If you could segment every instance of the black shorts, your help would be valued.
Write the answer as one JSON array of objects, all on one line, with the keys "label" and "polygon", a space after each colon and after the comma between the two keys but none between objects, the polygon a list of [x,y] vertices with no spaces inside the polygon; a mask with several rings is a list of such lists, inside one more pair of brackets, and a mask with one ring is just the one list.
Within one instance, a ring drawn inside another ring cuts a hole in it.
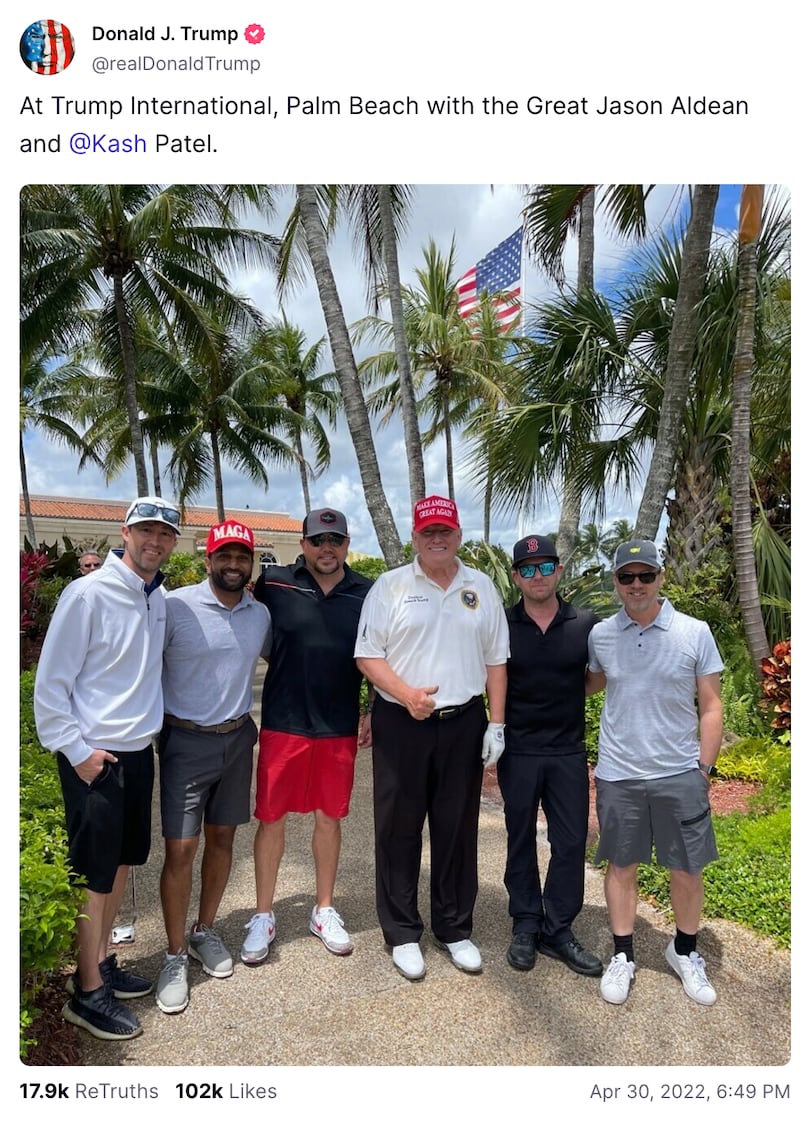
[{"label": "black shorts", "polygon": [[74,873],[83,878],[91,891],[103,894],[111,892],[119,866],[145,864],[149,855],[151,835],[151,811],[154,774],[153,747],[149,746],[143,750],[116,753],[118,762],[105,761],[102,773],[88,786],[61,752],[56,753],[63,794],[69,847],[69,859]]}]

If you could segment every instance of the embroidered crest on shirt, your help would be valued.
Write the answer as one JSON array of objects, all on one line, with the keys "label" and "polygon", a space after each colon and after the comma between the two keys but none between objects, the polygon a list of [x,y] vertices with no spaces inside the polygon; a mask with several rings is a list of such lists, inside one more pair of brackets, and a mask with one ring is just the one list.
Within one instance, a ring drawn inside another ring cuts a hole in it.
[{"label": "embroidered crest on shirt", "polygon": [[479,599],[477,593],[472,590],[467,589],[461,592],[461,600],[465,607],[471,610],[475,610],[479,604]]}]

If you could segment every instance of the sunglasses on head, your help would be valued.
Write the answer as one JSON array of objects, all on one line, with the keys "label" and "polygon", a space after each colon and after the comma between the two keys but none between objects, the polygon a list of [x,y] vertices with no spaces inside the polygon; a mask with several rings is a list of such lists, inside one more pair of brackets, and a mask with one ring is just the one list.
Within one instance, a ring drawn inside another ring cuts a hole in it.
[{"label": "sunglasses on head", "polygon": [[146,502],[139,502],[133,506],[128,515],[128,520],[132,515],[137,515],[143,518],[160,519],[174,526],[178,525],[180,521],[180,514],[178,510],[174,508]]},{"label": "sunglasses on head", "polygon": [[342,546],[346,540],[345,536],[337,533],[321,533],[305,538],[313,547],[318,548],[325,544],[329,544],[338,547]]},{"label": "sunglasses on head", "polygon": [[658,574],[657,572],[652,570],[639,573],[629,572],[621,572],[616,574],[616,578],[621,585],[632,585],[637,578],[641,583],[647,585],[654,583]]},{"label": "sunglasses on head", "polygon": [[534,576],[537,571],[544,577],[552,576],[556,571],[557,562],[553,561],[544,561],[539,563],[526,562],[517,566],[518,573],[524,578],[529,578]]}]

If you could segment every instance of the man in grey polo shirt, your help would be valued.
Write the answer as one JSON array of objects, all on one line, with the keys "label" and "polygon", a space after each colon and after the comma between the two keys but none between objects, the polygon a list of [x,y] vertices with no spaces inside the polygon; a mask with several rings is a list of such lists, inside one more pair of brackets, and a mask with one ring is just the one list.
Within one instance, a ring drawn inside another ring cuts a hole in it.
[{"label": "man in grey polo shirt", "polygon": [[[252,529],[231,519],[210,529],[206,549],[207,581],[168,594],[163,679],[165,716],[159,746],[162,830],[165,841],[165,857],[161,877],[161,898],[168,943],[167,953],[156,987],[156,1003],[164,1013],[182,1013],[189,1001],[188,956],[199,961],[204,972],[219,979],[233,974],[232,958],[213,925],[230,872],[236,826],[249,821],[253,750],[258,733],[250,714],[254,671],[259,656],[268,654],[271,638],[270,612],[245,589],[252,575],[254,543]],[[193,866],[202,828],[205,840],[197,921],[186,939],[186,924],[192,887]]]},{"label": "man in grey polo shirt", "polygon": [[707,623],[676,611],[667,599],[658,596],[665,577],[655,543],[636,539],[619,546],[613,561],[614,587],[623,607],[616,615],[596,625],[589,635],[589,666],[587,692],[606,687],[600,730],[596,784],[600,840],[595,863],[606,861],[605,895],[614,942],[614,955],[601,980],[601,995],[615,1005],[625,1002],[635,974],[633,935],[636,912],[638,863],[650,861],[654,843],[657,862],[670,870],[671,901],[677,930],[666,949],[666,960],[680,979],[687,995],[704,1006],[717,1000],[696,947],[703,902],[703,867],[718,857],[711,820],[707,786],[721,746],[722,718],[720,679],[723,664]]}]

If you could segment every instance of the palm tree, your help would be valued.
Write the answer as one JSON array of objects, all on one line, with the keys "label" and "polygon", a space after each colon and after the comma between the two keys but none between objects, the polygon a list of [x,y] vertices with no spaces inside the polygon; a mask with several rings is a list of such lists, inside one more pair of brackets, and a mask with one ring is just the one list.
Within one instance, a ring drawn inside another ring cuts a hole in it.
[{"label": "palm tree", "polygon": [[636,522],[637,537],[654,539],[657,534],[667,495],[673,481],[677,450],[688,398],[692,367],[698,332],[698,308],[704,291],[719,185],[697,185],[693,188],[691,211],[684,240],[680,279],[673,313],[658,430]]},{"label": "palm tree", "polygon": [[[569,234],[578,234],[578,261],[576,291],[580,292],[594,287],[594,234],[598,189],[597,185],[535,185],[527,193],[522,216],[527,244],[533,260],[561,287],[564,282],[563,256]],[[611,185],[601,188],[599,203],[620,237],[642,239],[646,229],[645,203],[653,186],[633,185]],[[562,506],[557,542],[560,556],[568,561],[577,544],[583,496],[567,461],[564,466]]]},{"label": "palm tree", "polygon": [[750,429],[751,384],[754,365],[755,320],[757,299],[757,244],[760,233],[763,204],[763,185],[744,185],[742,193],[739,233],[736,350],[733,368],[733,391],[731,433],[731,472],[732,528],[738,597],[750,654],[758,674],[761,669],[761,660],[770,653],[761,609],[754,551],[750,483],[751,474]]},{"label": "palm tree", "polygon": [[[263,331],[258,333],[249,351],[248,361],[255,371],[261,373],[269,396],[281,398],[289,410],[304,421],[290,422],[292,441],[299,468],[305,513],[312,509],[309,482],[330,465],[330,446],[326,426],[335,426],[340,400],[333,373],[319,373],[323,355],[324,339],[307,347],[305,332],[290,323],[285,316],[267,323]],[[303,441],[304,425],[314,447],[315,468],[311,468],[304,452]]]},{"label": "palm tree", "polygon": [[20,387],[20,427],[19,446],[21,485],[26,522],[26,534],[31,545],[36,549],[37,543],[31,509],[24,444],[24,433],[31,428],[41,429],[51,439],[61,442],[82,455],[99,461],[71,422],[75,412],[76,402],[80,400],[87,371],[79,362],[64,362],[54,365],[53,357],[41,349],[37,354],[24,356],[21,368]]},{"label": "palm tree", "polygon": [[[341,213],[347,217],[354,243],[359,254],[367,284],[368,299],[376,316],[383,298],[389,301],[393,330],[392,345],[396,355],[404,435],[408,465],[411,506],[426,493],[422,444],[402,308],[402,294],[397,253],[398,238],[405,230],[413,189],[402,185],[360,185],[318,185],[318,198],[323,199],[327,215],[326,233],[331,236]],[[297,260],[308,255],[297,204],[286,225],[280,257],[279,292],[283,292],[298,276]]]},{"label": "palm tree", "polygon": [[[482,301],[467,321],[459,314],[455,270],[455,241],[445,257],[431,240],[424,251],[425,267],[416,269],[417,286],[403,286],[402,294],[405,334],[408,341],[415,392],[421,413],[430,417],[430,424],[422,439],[423,446],[428,446],[440,436],[444,436],[448,494],[455,499],[453,439],[455,429],[467,423],[477,404],[493,410],[503,399],[502,382],[507,350],[511,348],[517,337],[502,331],[490,301]],[[400,397],[396,352],[387,348],[363,361],[360,368],[368,381],[382,383],[370,399],[370,408],[384,411],[384,422],[396,411]],[[369,334],[380,343],[390,344],[393,336],[392,324],[368,316],[356,326],[357,339]]]},{"label": "palm tree", "polygon": [[346,417],[359,466],[365,497],[381,550],[389,568],[403,564],[403,551],[392,513],[384,492],[367,409],[338,292],[328,256],[325,229],[320,212],[326,201],[313,185],[297,185],[298,213],[303,229],[326,324]]},{"label": "palm tree", "polygon": [[125,377],[125,406],[139,493],[149,491],[140,416],[134,322],[136,314],[141,311],[170,330],[189,353],[201,344],[206,327],[200,310],[213,307],[218,322],[234,332],[250,315],[243,301],[232,293],[222,267],[226,264],[275,261],[276,239],[262,232],[239,229],[235,214],[243,202],[257,202],[266,210],[272,201],[266,188],[220,188],[198,185],[74,185],[26,186],[22,192],[22,340],[42,333],[43,323],[57,321],[59,307],[66,323],[75,310],[99,298],[115,324]]}]

